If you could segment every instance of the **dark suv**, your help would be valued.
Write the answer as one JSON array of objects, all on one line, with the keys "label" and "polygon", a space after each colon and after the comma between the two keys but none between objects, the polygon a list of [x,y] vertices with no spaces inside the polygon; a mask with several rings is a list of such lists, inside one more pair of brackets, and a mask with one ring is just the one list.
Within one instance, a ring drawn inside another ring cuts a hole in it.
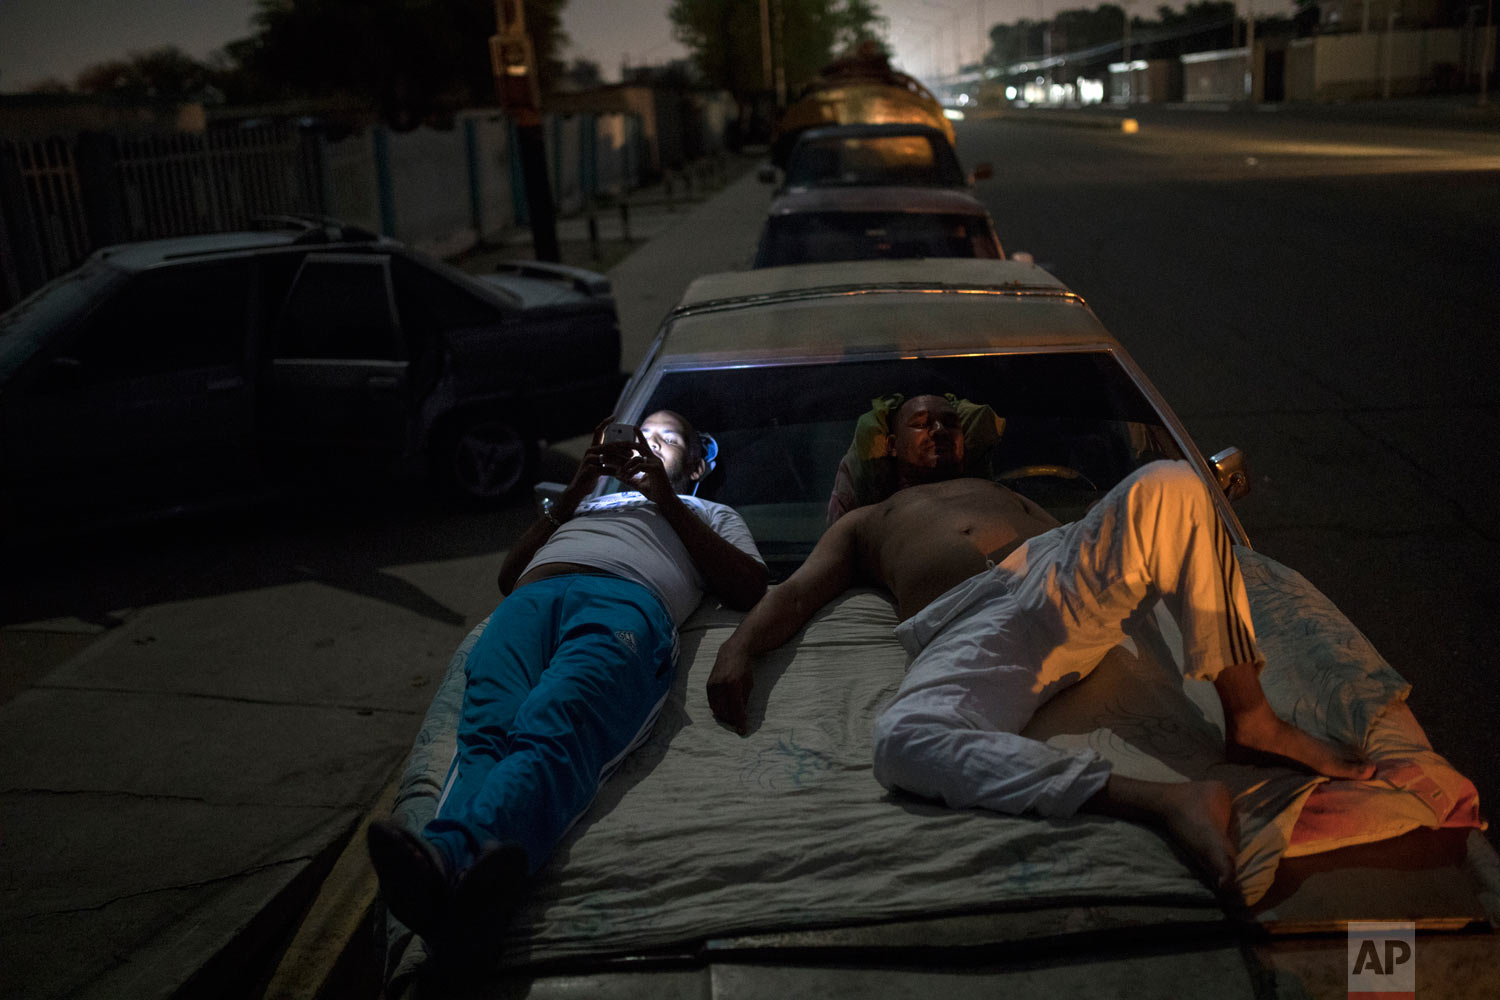
[{"label": "dark suv", "polygon": [[500,498],[528,480],[541,440],[561,440],[587,431],[612,407],[621,384],[619,329],[608,281],[600,274],[557,265],[507,264],[496,274],[477,278],[380,236],[332,224],[300,219],[277,231],[234,232],[106,247],[0,317],[0,498],[11,527],[35,515],[115,513],[143,505],[186,503],[277,478],[296,468],[396,468],[420,463],[465,494]]}]

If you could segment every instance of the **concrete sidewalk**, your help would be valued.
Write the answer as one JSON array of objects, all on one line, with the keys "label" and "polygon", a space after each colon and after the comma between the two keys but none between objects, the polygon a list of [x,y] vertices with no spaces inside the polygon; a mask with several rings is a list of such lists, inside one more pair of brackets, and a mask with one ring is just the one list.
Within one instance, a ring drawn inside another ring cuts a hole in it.
[{"label": "concrete sidewalk", "polygon": [[[428,510],[417,519],[383,508],[325,511],[267,527],[253,514],[201,542],[171,526],[137,543],[165,566],[136,590],[119,584],[94,608],[91,557],[77,552],[55,565],[5,566],[7,575],[73,573],[80,599],[72,614],[25,622],[7,612],[0,650],[8,676],[31,646],[51,644],[68,658],[30,681],[0,708],[0,988],[6,998],[256,996],[300,914],[405,757],[437,680],[457,642],[494,606],[494,570],[532,515],[525,500],[497,512]],[[661,318],[696,275],[747,264],[770,194],[741,161],[732,182],[709,198],[634,208],[634,248],[611,272],[622,324],[625,368],[636,364]]]}]

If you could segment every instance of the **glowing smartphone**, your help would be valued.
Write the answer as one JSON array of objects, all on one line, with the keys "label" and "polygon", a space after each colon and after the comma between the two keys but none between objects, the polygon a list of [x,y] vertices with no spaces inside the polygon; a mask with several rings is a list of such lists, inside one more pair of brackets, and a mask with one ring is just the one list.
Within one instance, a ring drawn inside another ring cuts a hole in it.
[{"label": "glowing smartphone", "polygon": [[636,440],[636,426],[624,423],[611,423],[605,429],[602,440],[602,444],[616,444],[620,443],[635,444]]}]

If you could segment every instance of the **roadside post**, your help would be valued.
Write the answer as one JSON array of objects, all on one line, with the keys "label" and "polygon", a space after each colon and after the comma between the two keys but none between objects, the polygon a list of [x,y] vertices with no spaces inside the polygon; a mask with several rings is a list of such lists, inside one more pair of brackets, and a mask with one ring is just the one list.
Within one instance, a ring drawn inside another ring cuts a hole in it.
[{"label": "roadside post", "polygon": [[514,122],[524,181],[535,256],[538,261],[560,263],[560,252],[542,128],[541,103],[532,44],[526,32],[523,0],[496,0],[497,33],[488,40],[498,102],[502,109]]}]

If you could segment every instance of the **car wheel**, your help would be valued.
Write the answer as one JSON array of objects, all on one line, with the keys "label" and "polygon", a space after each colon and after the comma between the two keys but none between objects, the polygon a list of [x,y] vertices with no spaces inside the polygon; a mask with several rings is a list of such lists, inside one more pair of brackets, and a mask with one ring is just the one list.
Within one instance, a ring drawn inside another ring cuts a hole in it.
[{"label": "car wheel", "polygon": [[496,419],[483,419],[463,426],[453,438],[449,453],[449,474],[453,485],[464,495],[481,500],[496,500],[511,494],[528,481],[534,468],[538,449],[536,442],[524,436],[512,424]]}]

